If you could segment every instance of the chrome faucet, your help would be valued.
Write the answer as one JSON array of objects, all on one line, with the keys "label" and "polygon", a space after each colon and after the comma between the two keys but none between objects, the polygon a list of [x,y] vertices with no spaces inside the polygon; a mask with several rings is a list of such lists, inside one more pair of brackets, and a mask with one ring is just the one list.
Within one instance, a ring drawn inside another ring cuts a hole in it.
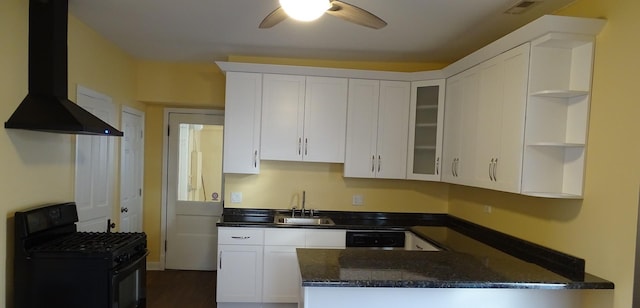
[{"label": "chrome faucet", "polygon": [[307,191],[303,190],[302,195],[302,205],[301,212],[302,216],[305,216],[305,210],[306,196],[306,192]]}]

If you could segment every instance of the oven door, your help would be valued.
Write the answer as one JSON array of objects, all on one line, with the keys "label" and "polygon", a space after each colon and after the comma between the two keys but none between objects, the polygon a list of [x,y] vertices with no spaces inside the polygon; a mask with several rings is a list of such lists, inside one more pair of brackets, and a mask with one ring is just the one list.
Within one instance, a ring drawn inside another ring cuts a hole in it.
[{"label": "oven door", "polygon": [[113,269],[112,276],[112,303],[111,308],[142,308],[146,307],[146,256],[148,255],[148,251],[142,255],[127,263]]}]

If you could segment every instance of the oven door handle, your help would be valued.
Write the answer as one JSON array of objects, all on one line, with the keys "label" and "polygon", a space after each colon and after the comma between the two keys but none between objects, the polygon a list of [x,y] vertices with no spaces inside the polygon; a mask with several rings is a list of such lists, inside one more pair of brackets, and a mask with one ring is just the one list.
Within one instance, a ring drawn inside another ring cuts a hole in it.
[{"label": "oven door handle", "polygon": [[121,274],[122,273],[127,273],[136,268],[141,261],[144,261],[149,254],[149,253],[148,249],[145,253],[133,261],[131,262],[125,267],[121,269],[114,269],[113,273],[114,277]]}]

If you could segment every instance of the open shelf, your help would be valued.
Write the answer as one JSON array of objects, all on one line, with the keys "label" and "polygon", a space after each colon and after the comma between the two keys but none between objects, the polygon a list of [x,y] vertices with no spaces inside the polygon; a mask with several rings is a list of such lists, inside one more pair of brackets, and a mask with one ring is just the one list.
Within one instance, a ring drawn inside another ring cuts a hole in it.
[{"label": "open shelf", "polygon": [[535,197],[547,198],[568,199],[580,199],[583,197],[580,195],[568,194],[564,193],[560,193],[540,192],[533,192],[523,191],[522,194],[525,195]]},{"label": "open shelf", "polygon": [[585,147],[585,143],[567,143],[549,142],[539,142],[537,143],[527,144],[527,146],[540,147]]},{"label": "open shelf", "polygon": [[592,36],[561,33],[550,33],[532,42],[529,87],[529,97],[527,105],[527,118],[525,130],[525,143],[521,194],[539,197],[573,199],[582,197],[589,110],[594,41]]},{"label": "open shelf", "polygon": [[555,89],[557,90],[543,90],[535,92],[530,94],[532,96],[542,97],[561,98],[572,98],[589,95],[589,91],[573,90],[559,90]]}]

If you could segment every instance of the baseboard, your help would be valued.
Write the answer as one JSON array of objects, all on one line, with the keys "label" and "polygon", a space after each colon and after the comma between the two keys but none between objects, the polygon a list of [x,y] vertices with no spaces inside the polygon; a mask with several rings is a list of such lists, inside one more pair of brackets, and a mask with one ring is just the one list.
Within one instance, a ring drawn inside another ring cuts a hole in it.
[{"label": "baseboard", "polygon": [[160,262],[147,262],[147,270],[157,271],[160,270],[164,270],[164,267],[162,263]]}]

